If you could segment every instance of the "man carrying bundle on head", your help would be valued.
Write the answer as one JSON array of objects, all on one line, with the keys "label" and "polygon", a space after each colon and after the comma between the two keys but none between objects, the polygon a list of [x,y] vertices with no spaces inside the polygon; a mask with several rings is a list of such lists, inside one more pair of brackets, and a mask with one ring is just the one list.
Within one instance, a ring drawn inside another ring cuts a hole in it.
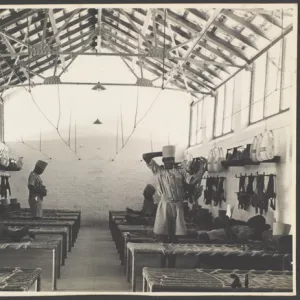
[{"label": "man carrying bundle on head", "polygon": [[[164,146],[162,152],[147,153],[143,154],[143,158],[147,165],[156,177],[157,181],[157,191],[161,198],[161,200],[158,204],[154,226],[154,232],[158,237],[160,242],[167,243],[173,243],[177,242],[177,237],[180,236],[186,235],[186,229],[184,217],[183,204],[185,197],[185,183],[194,186],[201,181],[202,177],[206,171],[207,165],[207,161],[202,157],[200,169],[196,174],[191,175],[184,169],[175,165],[175,146]],[[169,267],[175,267],[176,256],[170,256],[168,259],[168,263]],[[161,157],[162,155],[164,166],[159,166],[154,160],[155,157]],[[165,267],[166,263],[165,256],[162,256],[161,267]]]},{"label": "man carrying bundle on head", "polygon": [[42,205],[43,197],[47,196],[47,191],[42,181],[40,176],[44,171],[47,166],[47,163],[43,161],[39,160],[36,164],[34,170],[30,173],[28,181],[29,196],[29,200],[28,200],[32,215],[35,218],[42,218]]}]

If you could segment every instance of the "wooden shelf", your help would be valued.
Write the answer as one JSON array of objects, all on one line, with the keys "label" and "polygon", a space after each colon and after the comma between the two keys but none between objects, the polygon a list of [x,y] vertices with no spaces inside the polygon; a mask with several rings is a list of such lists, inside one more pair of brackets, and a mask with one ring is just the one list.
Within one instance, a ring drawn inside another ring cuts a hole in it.
[{"label": "wooden shelf", "polygon": [[270,160],[266,160],[258,162],[254,162],[250,160],[235,160],[227,162],[228,161],[223,161],[221,162],[223,167],[227,169],[229,167],[240,167],[254,165],[259,165],[265,163],[276,163],[280,162],[280,156],[275,156],[274,158]]}]

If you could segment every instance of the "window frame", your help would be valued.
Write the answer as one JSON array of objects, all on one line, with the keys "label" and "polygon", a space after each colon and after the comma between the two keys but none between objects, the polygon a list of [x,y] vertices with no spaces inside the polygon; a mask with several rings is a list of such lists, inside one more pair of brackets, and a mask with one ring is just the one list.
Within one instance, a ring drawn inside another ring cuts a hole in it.
[{"label": "window frame", "polygon": [[287,35],[277,42],[282,43],[281,52],[281,56],[282,58],[280,64],[280,73],[281,71],[280,78],[280,91],[279,108],[278,112],[275,113],[268,116],[266,116],[266,97],[267,87],[268,65],[268,61],[269,49],[266,53],[267,58],[266,59],[266,68],[264,76],[266,81],[264,89],[263,110],[263,117],[260,119],[255,121],[251,121],[254,94],[253,92],[255,87],[254,80],[256,64],[257,61],[253,61],[253,65],[251,77],[251,91],[250,100],[249,111],[248,126],[250,126],[261,122],[290,110],[290,108],[282,109],[282,103],[283,91],[282,87],[283,87],[284,65],[287,53],[286,50],[286,39],[288,35]]},{"label": "window frame", "polygon": [[[205,97],[206,96],[202,95],[204,96],[191,106],[191,118],[190,122],[191,130],[189,144],[190,147],[194,147],[202,144],[203,142],[203,137],[202,137],[200,142],[198,142],[199,123],[199,119],[200,119],[200,124],[202,123],[203,113],[203,109]],[[194,123],[193,116],[193,110],[196,109],[196,119],[194,124],[195,128],[193,130],[193,121]],[[201,116],[199,117],[199,103],[202,102]],[[194,142],[196,143],[192,144],[192,140],[196,141]],[[199,129],[202,130],[202,128]],[[193,137],[194,135],[194,139]]]},{"label": "window frame", "polygon": [[222,131],[220,135],[216,135],[215,131],[216,129],[216,120],[217,114],[218,98],[219,94],[218,93],[216,97],[213,98],[215,99],[214,108],[213,128],[213,140],[216,139],[220,138],[233,133],[234,132],[233,127],[233,115],[235,99],[234,97],[235,91],[235,77],[234,77],[229,80],[233,80],[233,89],[232,102],[231,121],[231,128],[229,132],[224,133],[224,121],[225,115],[226,95],[226,89],[227,83],[224,84],[224,105],[222,115]]}]

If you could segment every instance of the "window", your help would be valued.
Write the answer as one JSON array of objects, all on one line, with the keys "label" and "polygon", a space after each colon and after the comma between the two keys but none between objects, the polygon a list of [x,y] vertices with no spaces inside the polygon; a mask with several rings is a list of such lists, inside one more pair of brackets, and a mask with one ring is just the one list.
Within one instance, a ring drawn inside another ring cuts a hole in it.
[{"label": "window", "polygon": [[252,72],[247,70],[243,70],[237,75],[240,76],[240,80],[238,80],[238,89],[236,89],[235,97],[240,97],[236,100],[241,102],[241,108],[240,106],[241,114],[241,120],[242,124],[248,125],[249,119],[249,107],[251,95],[251,90]]},{"label": "window", "polygon": [[224,102],[225,98],[225,87],[224,85],[219,88],[217,93],[215,109],[214,126],[214,137],[220,136],[222,135],[223,121]]},{"label": "window", "polygon": [[285,54],[283,59],[282,72],[282,80],[281,101],[280,106],[281,110],[285,110],[289,108],[291,103],[292,93],[292,86],[294,83],[295,78],[296,74],[297,61],[295,57],[293,55],[289,55],[288,50],[288,49],[292,49],[293,45],[292,36],[293,35],[289,34],[284,38],[283,47],[283,53]]},{"label": "window", "polygon": [[267,57],[265,52],[264,54],[257,59],[253,65],[253,82],[252,93],[251,106],[250,119],[250,123],[253,123],[259,120],[263,119],[264,101],[265,74],[266,70],[266,65]]},{"label": "window", "polygon": [[292,45],[291,42],[291,34],[288,34],[286,37],[278,42],[256,60],[253,65],[252,84],[253,82],[252,89],[250,111],[250,124],[275,115],[287,109],[289,109],[292,89],[291,87],[294,79],[296,62],[291,54]]},{"label": "window", "polygon": [[232,128],[232,113],[233,109],[234,87],[234,77],[224,85],[219,88],[216,100],[215,112],[214,123],[214,137],[218,137],[231,132]]},{"label": "window", "polygon": [[214,119],[214,110],[215,106],[216,98],[215,98],[211,96],[206,96],[204,102],[204,106],[203,110],[205,113],[205,123],[206,131],[205,129],[206,136],[209,140],[213,137]]},{"label": "window", "polygon": [[193,146],[201,143],[202,141],[202,124],[203,120],[202,116],[203,110],[203,104],[204,100],[202,99],[202,100],[197,102],[192,108],[192,115],[191,134],[191,139],[190,143],[192,147]]}]

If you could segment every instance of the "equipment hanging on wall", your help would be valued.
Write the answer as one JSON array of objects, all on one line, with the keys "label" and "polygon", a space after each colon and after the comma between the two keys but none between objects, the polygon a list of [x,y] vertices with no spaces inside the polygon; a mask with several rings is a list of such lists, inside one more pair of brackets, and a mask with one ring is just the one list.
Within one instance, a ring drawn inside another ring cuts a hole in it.
[{"label": "equipment hanging on wall", "polygon": [[265,131],[262,136],[262,138],[259,149],[259,158],[262,160],[270,160],[274,158],[275,152],[274,137],[273,132],[271,129],[270,131],[266,130]]},{"label": "equipment hanging on wall", "polygon": [[250,157],[253,162],[257,162],[256,153],[256,151],[258,140],[257,136],[255,136],[252,143],[250,151]]},{"label": "equipment hanging on wall", "polygon": [[208,172],[216,172],[218,173],[222,171],[223,170],[222,161],[224,161],[224,155],[223,148],[221,147],[214,147],[214,148],[210,150],[208,157],[208,168],[207,166]]}]

